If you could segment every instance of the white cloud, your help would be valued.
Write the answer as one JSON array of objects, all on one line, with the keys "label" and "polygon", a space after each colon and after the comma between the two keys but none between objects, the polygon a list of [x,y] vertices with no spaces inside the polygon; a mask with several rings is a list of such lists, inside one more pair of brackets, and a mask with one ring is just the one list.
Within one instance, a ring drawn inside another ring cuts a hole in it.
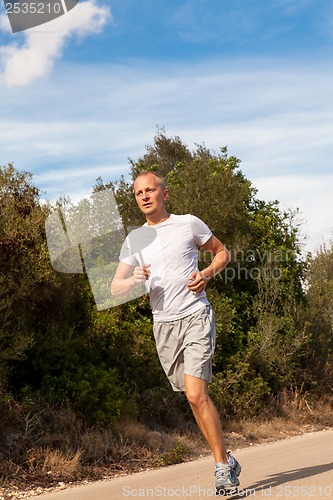
[{"label": "white cloud", "polygon": [[258,188],[258,197],[267,200],[279,199],[278,200],[282,209],[300,210],[300,219],[304,224],[302,232],[306,238],[305,247],[307,251],[315,251],[324,242],[332,238],[333,232],[333,174],[326,174],[318,172],[318,174],[304,174],[276,175],[256,178],[252,180],[254,185]]},{"label": "white cloud", "polygon": [[83,169],[78,166],[72,167],[69,171],[65,169],[55,169],[40,172],[33,177],[34,184],[39,187],[45,185],[49,186],[46,193],[41,192],[42,198],[55,202],[61,195],[69,196],[74,203],[85,197],[89,197],[96,182],[97,178],[101,177],[106,181],[116,178],[120,178],[123,172],[123,164],[118,165],[112,164],[106,164],[98,165],[94,164],[87,168]]},{"label": "white cloud", "polygon": [[11,28],[9,20],[7,15],[5,14],[0,14],[0,32],[11,33]]},{"label": "white cloud", "polygon": [[[94,0],[90,0],[80,3],[66,14],[44,25],[29,29],[23,32],[24,40],[22,44],[14,43],[0,47],[0,82],[8,87],[23,86],[29,85],[36,80],[49,74],[56,59],[61,57],[67,40],[73,36],[83,37],[100,32],[110,18],[110,9],[105,6],[98,6]],[[4,14],[0,19],[0,23],[8,32],[8,23]]]}]

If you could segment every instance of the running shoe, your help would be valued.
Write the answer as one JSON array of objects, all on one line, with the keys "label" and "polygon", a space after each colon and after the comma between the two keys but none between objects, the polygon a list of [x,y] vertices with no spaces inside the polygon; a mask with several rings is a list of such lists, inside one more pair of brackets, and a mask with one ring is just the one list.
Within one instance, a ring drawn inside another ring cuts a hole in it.
[{"label": "running shoe", "polygon": [[215,464],[215,488],[216,494],[220,496],[236,494],[237,492],[237,488],[240,483],[238,477],[241,471],[241,467],[237,460],[228,451],[228,464],[222,462]]},{"label": "running shoe", "polygon": [[227,452],[228,458],[228,464],[231,468],[232,469],[235,476],[237,477],[240,475],[241,471],[241,466],[234,456],[232,456],[231,451],[229,451]]}]

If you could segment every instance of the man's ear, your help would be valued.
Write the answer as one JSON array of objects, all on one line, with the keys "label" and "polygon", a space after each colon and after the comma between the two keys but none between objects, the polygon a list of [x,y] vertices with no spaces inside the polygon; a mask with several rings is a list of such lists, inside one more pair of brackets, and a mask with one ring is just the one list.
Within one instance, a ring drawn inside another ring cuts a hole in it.
[{"label": "man's ear", "polygon": [[163,194],[163,200],[166,201],[167,201],[168,197],[168,190],[165,190]]}]

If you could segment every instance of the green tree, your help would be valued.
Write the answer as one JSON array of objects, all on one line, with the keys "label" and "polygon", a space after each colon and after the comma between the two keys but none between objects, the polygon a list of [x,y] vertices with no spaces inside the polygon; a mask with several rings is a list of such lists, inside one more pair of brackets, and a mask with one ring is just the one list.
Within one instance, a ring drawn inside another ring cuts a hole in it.
[{"label": "green tree", "polygon": [[20,359],[33,344],[35,323],[41,320],[55,295],[54,291],[59,285],[54,278],[54,274],[50,265],[44,233],[44,223],[48,210],[48,206],[39,204],[39,190],[32,184],[31,175],[25,172],[19,173],[11,164],[0,168],[0,309],[1,313],[0,334],[0,369],[3,379],[9,361]]},{"label": "green tree", "polygon": [[332,391],[333,361],[333,253],[333,243],[321,246],[315,255],[309,257],[309,270],[307,276],[307,300],[302,319],[304,323],[304,330],[307,341],[307,347],[304,354],[303,363],[303,374],[306,384],[317,386],[319,391]]},{"label": "green tree", "polygon": [[[77,363],[73,373],[78,371],[81,361],[75,354],[75,350],[84,351],[91,322],[93,302],[87,279],[83,276],[58,273],[52,268],[48,251],[45,232],[45,221],[52,208],[49,204],[41,203],[39,190],[33,185],[31,173],[17,171],[12,164],[0,169],[0,306],[2,320],[0,326],[0,371],[2,388],[12,392],[15,397],[21,397],[21,392],[41,395],[41,388],[48,386],[43,395],[48,399],[54,391],[50,390],[50,379],[56,387],[58,379],[70,365]],[[90,370],[91,378],[95,376],[94,371]]]}]

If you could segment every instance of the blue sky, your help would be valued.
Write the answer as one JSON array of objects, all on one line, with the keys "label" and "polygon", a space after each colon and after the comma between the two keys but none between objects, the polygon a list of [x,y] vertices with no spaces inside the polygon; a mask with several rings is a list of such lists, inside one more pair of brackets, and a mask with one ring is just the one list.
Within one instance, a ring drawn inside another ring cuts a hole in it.
[{"label": "blue sky", "polygon": [[17,169],[33,172],[35,184],[45,192],[44,197],[53,200],[64,193],[76,199],[86,195],[100,175],[104,180],[112,180],[129,173],[128,157],[135,159],[144,153],[145,145],[152,142],[157,126],[165,128],[167,135],[179,135],[190,148],[201,142],[214,151],[227,144],[230,154],[240,157],[242,171],[258,190],[258,196],[266,200],[279,199],[282,208],[299,208],[308,249],[313,250],[325,239],[332,237],[333,193],[333,0],[161,0],[157,2],[150,0],[80,0],[79,4],[67,14],[42,26],[16,34],[11,34],[3,6],[0,12],[0,165],[13,162]]}]

